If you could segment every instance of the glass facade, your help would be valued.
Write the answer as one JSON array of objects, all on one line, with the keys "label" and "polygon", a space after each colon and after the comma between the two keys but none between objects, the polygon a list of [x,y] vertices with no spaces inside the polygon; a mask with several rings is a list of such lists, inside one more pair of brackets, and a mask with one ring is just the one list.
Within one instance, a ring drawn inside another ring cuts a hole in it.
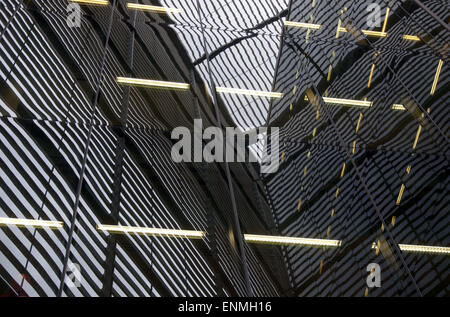
[{"label": "glass facade", "polygon": [[[244,1],[154,0],[2,0],[0,10],[0,296],[308,296],[446,296],[450,295],[449,108],[449,2],[441,1],[248,0]],[[246,162],[174,162],[172,131],[180,126],[194,131],[194,119],[202,119],[203,127],[234,128],[246,133],[262,127],[279,128],[279,170],[266,175],[260,171],[267,143],[246,142]],[[311,241],[269,241],[277,237],[315,239]],[[175,230],[175,234],[150,234],[151,229]],[[264,243],[251,241],[249,235],[265,236]],[[113,231],[101,230],[102,225],[115,226]],[[200,234],[201,238],[188,238],[191,232]]]}]

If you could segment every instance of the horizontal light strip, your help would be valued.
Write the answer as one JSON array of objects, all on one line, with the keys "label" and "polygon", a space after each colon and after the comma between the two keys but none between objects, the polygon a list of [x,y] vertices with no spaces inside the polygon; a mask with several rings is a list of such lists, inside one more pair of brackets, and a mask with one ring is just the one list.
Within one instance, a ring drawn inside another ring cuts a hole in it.
[{"label": "horizontal light strip", "polygon": [[416,41],[420,41],[420,38],[416,36],[412,35],[403,35],[403,39],[406,40]]},{"label": "horizontal light strip", "polygon": [[[450,256],[450,247],[430,246],[420,245],[416,245],[400,244],[398,245],[401,251],[408,252],[426,253],[443,254],[449,254]],[[377,247],[376,243],[373,243],[372,248],[372,249],[376,249]]]},{"label": "horizontal light strip", "polygon": [[433,246],[413,245],[399,244],[399,248],[403,251],[408,252],[416,252],[431,253],[450,254],[450,247],[439,247]]},{"label": "horizontal light strip", "polygon": [[352,100],[348,99],[344,99],[334,98],[325,97],[323,98],[326,103],[333,104],[338,104],[351,106],[366,107],[371,107],[373,104],[373,102],[368,101]]},{"label": "horizontal light strip", "polygon": [[128,9],[132,9],[150,12],[163,13],[181,13],[182,11],[181,9],[175,8],[162,7],[160,6],[146,5],[134,3],[128,3],[126,4]]},{"label": "horizontal light strip", "polygon": [[90,5],[105,6],[109,5],[109,1],[107,0],[69,0],[69,1],[74,3]]},{"label": "horizontal light strip", "polygon": [[282,98],[284,94],[280,93],[270,92],[264,91],[248,90],[233,88],[220,87],[216,87],[216,91],[219,93],[226,93],[235,94],[246,95],[262,97],[277,98]]},{"label": "horizontal light strip", "polygon": [[406,109],[403,105],[399,104],[395,104],[392,106],[392,110],[394,110],[405,111]]},{"label": "horizontal light strip", "polygon": [[[373,102],[369,101],[352,100],[348,99],[333,98],[327,97],[323,97],[324,102],[328,104],[332,104],[343,105],[361,107],[366,107],[368,108],[373,106]],[[309,97],[305,96],[305,101],[309,101]]]},{"label": "horizontal light strip", "polygon": [[310,246],[319,246],[340,247],[343,241],[337,240],[312,239],[306,238],[283,237],[281,236],[273,236],[257,235],[245,234],[244,237],[246,242],[250,243],[273,244],[283,245]]},{"label": "horizontal light strip", "polygon": [[[362,33],[365,35],[370,36],[383,37],[387,37],[389,33],[377,31],[366,30],[362,30]],[[345,33],[349,31],[347,29],[343,27],[339,27],[338,30],[338,32],[342,32]]]},{"label": "horizontal light strip", "polygon": [[362,33],[368,36],[382,37],[386,37],[389,35],[385,32],[374,31],[366,30],[362,30]]},{"label": "horizontal light strip", "polygon": [[7,218],[6,218],[0,218],[0,225],[6,225],[23,226],[27,226],[45,228],[49,228],[53,229],[62,228],[63,226],[63,222],[55,221],[36,220],[30,219]]},{"label": "horizontal light strip", "polygon": [[205,237],[205,232],[201,231],[182,230],[170,229],[153,228],[141,227],[119,226],[111,225],[104,225],[100,224],[96,226],[98,231],[104,231],[112,233],[127,233],[142,234],[152,236],[170,237],[177,238],[182,238],[201,239]]},{"label": "horizontal light strip", "polygon": [[287,21],[285,21],[284,24],[286,26],[288,26],[302,28],[315,29],[317,30],[321,28],[321,25],[319,24],[315,24],[299,22]]},{"label": "horizontal light strip", "polygon": [[345,32],[343,33],[347,32],[347,29],[343,27],[338,27],[338,32]]},{"label": "horizontal light strip", "polygon": [[173,82],[160,81],[152,80],[141,79],[131,78],[121,77],[117,77],[116,81],[120,84],[132,85],[148,87],[159,88],[167,88],[180,89],[187,90],[191,87],[190,86],[189,84]]}]

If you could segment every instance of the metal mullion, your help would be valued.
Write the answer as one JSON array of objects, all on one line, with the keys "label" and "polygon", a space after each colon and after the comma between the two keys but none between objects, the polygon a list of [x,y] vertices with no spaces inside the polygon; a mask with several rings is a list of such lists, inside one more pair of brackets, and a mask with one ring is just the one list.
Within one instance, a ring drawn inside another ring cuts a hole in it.
[{"label": "metal mullion", "polygon": [[[236,236],[239,248],[240,254],[239,258],[241,267],[242,268],[245,286],[246,288],[247,296],[253,296],[253,292],[251,287],[248,266],[244,244],[244,239],[243,235],[241,231],[240,224],[234,190],[231,175],[230,168],[228,162],[224,162],[227,180],[230,193],[233,213],[234,232]],[[214,80],[212,74],[210,56],[207,48],[206,41],[205,28],[202,19],[202,13],[200,9],[200,5],[199,0],[197,0],[197,8],[199,16],[202,29],[203,45],[207,62],[207,66],[210,82],[212,100],[214,107],[216,116],[217,124],[222,127],[221,119],[219,110]]]},{"label": "metal mullion", "polygon": [[97,84],[89,126],[88,136],[87,137],[83,157],[81,164],[80,176],[75,193],[75,199],[73,209],[73,213],[68,234],[68,240],[67,240],[65,256],[63,262],[63,267],[61,275],[60,286],[56,297],[61,297],[65,283],[65,279],[67,272],[71,246],[73,238],[73,234],[78,213],[81,191],[83,186],[86,169],[88,155],[92,137],[95,117],[99,98],[102,86],[107,53],[109,46],[109,42],[111,34],[114,15],[116,7],[116,0],[113,0],[111,8],[110,19],[104,47],[102,59],[97,80]]}]

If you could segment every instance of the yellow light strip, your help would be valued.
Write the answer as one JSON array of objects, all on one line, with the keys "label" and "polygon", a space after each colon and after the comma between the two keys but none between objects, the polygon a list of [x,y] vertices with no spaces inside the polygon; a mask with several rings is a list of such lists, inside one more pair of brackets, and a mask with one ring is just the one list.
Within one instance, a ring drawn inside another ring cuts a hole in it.
[{"label": "yellow light strip", "polygon": [[332,247],[340,247],[343,241],[337,240],[314,239],[304,238],[285,237],[279,236],[273,236],[257,235],[245,234],[244,237],[246,242],[250,243],[265,244],[289,245],[298,246],[318,246],[323,247],[327,246]]},{"label": "yellow light strip", "polygon": [[64,224],[62,223],[64,222],[54,221],[36,220],[30,219],[8,218],[0,218],[0,225],[6,226],[7,225],[21,226],[22,227],[28,226],[42,228],[48,228],[53,229],[62,228]]},{"label": "yellow light strip", "polygon": [[435,93],[439,78],[441,70],[442,70],[443,62],[443,60],[440,60],[438,64],[438,68],[437,68],[433,83],[433,85],[430,94],[433,95]]},{"label": "yellow light strip", "polygon": [[422,129],[422,126],[419,124],[415,139],[413,146],[413,150],[415,150],[418,144],[418,143]]},{"label": "yellow light strip", "polygon": [[97,226],[97,230],[112,233],[125,234],[123,233],[136,234],[140,234],[152,236],[168,237],[173,238],[180,238],[201,239],[205,237],[206,233],[202,231],[183,230],[169,229],[154,228],[142,227],[118,226],[112,225],[107,225],[99,224]]},{"label": "yellow light strip", "polygon": [[399,104],[395,104],[392,106],[392,110],[404,111],[407,109],[403,106],[405,105]]},{"label": "yellow light strip", "polygon": [[134,3],[127,3],[126,5],[128,9],[132,9],[150,12],[161,13],[181,13],[182,11],[181,9],[175,8],[162,7],[160,6],[146,5]]},{"label": "yellow light strip", "polygon": [[[377,31],[366,30],[362,30],[362,33],[368,36],[383,37],[387,37],[389,33]],[[348,31],[346,28],[342,27],[338,27],[338,33],[347,33]]]},{"label": "yellow light strip", "polygon": [[362,33],[368,36],[380,37],[384,37],[383,38],[388,36],[389,35],[385,32],[374,31],[366,30],[362,30]]},{"label": "yellow light strip", "polygon": [[363,115],[361,112],[360,114],[357,125],[355,133],[358,134],[361,123],[363,116]]},{"label": "yellow light strip", "polygon": [[[401,251],[408,252],[426,253],[441,254],[445,254],[450,255],[450,247],[431,246],[421,245],[416,245],[400,244],[398,245]],[[377,247],[376,243],[372,243],[372,249],[377,249]]]},{"label": "yellow light strip", "polygon": [[347,163],[344,163],[341,171],[341,176],[339,177],[343,178],[345,176],[346,164]]},{"label": "yellow light strip", "polygon": [[[380,31],[362,30],[362,33],[368,36],[383,37],[383,38],[388,36],[388,32],[385,32],[387,24],[387,15],[386,18],[384,22],[383,28],[381,32]],[[336,38],[339,38],[339,33],[347,33],[348,31],[345,27],[341,27],[342,23],[339,19],[339,21],[336,36]],[[410,35],[403,35],[402,39],[406,40],[417,41],[421,41],[421,40],[418,36]]]},{"label": "yellow light strip", "polygon": [[331,79],[332,72],[333,68],[334,67],[330,64],[327,77],[327,79],[328,83]]},{"label": "yellow light strip", "polygon": [[[340,34],[342,27],[341,29],[342,22],[340,18],[338,21],[338,24],[336,34],[336,39],[338,39],[340,35]],[[344,31],[346,32],[345,28]]]},{"label": "yellow light strip", "polygon": [[131,78],[121,77],[117,77],[116,81],[120,84],[131,85],[141,86],[145,87],[162,88],[167,88],[180,89],[187,90],[191,87],[190,86],[189,84],[173,82],[161,81],[151,80],[141,79]]},{"label": "yellow light strip", "polygon": [[[334,98],[326,97],[322,97],[325,103],[332,104],[343,105],[360,107],[364,107],[368,108],[373,106],[373,102],[369,101],[363,101],[346,99]],[[306,95],[304,101],[309,101],[309,99]]]},{"label": "yellow light strip", "polygon": [[350,106],[365,107],[369,108],[370,107],[373,105],[373,102],[367,101],[353,100],[347,99],[331,98],[327,97],[323,97],[323,98],[326,103],[333,104],[346,105]]},{"label": "yellow light strip", "polygon": [[262,97],[277,98],[282,98],[284,94],[280,93],[263,91],[247,90],[234,88],[220,87],[216,87],[216,91],[219,93],[225,93],[236,94],[254,96]]},{"label": "yellow light strip", "polygon": [[416,41],[420,41],[420,38],[416,36],[412,35],[403,35],[403,39],[405,40]]},{"label": "yellow light strip", "polygon": [[384,22],[382,29],[382,32],[385,32],[387,27],[388,20],[390,11],[390,8],[387,8]]},{"label": "yellow light strip", "polygon": [[345,105],[349,106],[366,107],[368,108],[372,106],[374,102],[366,101],[353,100],[347,99],[333,98],[327,97],[323,97],[324,102],[330,104]]},{"label": "yellow light strip", "polygon": [[109,1],[107,0],[69,0],[69,2],[77,3],[80,4],[101,6],[105,6],[109,5]]},{"label": "yellow light strip", "polygon": [[402,198],[405,188],[405,186],[406,185],[402,184],[400,189],[396,203],[397,206],[400,205]]},{"label": "yellow light strip", "polygon": [[302,28],[313,29],[317,30],[321,28],[321,26],[320,24],[316,24],[299,22],[288,21],[284,21],[284,25],[287,26]]},{"label": "yellow light strip", "polygon": [[371,86],[371,82],[372,82],[373,75],[375,68],[375,64],[372,64],[371,70],[370,72],[368,84],[368,88],[372,87]]}]

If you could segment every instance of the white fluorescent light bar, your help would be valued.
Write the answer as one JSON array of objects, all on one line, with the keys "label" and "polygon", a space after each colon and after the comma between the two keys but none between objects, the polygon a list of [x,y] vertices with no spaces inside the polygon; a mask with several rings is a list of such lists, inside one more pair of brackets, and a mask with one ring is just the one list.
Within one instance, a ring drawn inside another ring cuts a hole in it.
[{"label": "white fluorescent light bar", "polygon": [[257,235],[245,234],[244,237],[246,242],[250,243],[271,244],[283,245],[302,246],[308,246],[331,247],[340,247],[343,241],[337,240],[311,239],[307,238],[284,237],[280,236],[273,236]]},{"label": "white fluorescent light bar", "polygon": [[[362,107],[369,108],[373,106],[373,102],[369,101],[352,100],[348,99],[334,98],[326,97],[322,97],[325,103],[330,104],[342,105],[351,106]],[[305,101],[309,101],[309,97],[305,96]]]},{"label": "white fluorescent light bar", "polygon": [[332,104],[344,105],[362,107],[366,107],[368,108],[372,106],[374,102],[368,101],[352,100],[348,99],[332,98],[327,97],[323,97],[325,103]]},{"label": "white fluorescent light bar", "polygon": [[128,9],[132,9],[150,12],[161,13],[180,13],[183,11],[180,9],[176,8],[172,8],[157,6],[140,4],[134,3],[129,3],[129,2],[126,4]]},{"label": "white fluorescent light bar", "polygon": [[109,5],[109,1],[107,0],[69,0],[69,1],[74,3],[90,5],[105,6]]},{"label": "white fluorescent light bar", "polygon": [[321,25],[319,24],[315,24],[299,22],[289,21],[284,21],[284,25],[287,26],[302,28],[314,29],[317,30],[321,28]]},{"label": "white fluorescent light bar", "polygon": [[247,90],[234,88],[220,87],[216,87],[216,91],[219,93],[223,93],[236,94],[252,96],[264,97],[273,98],[282,98],[284,94],[280,93],[270,92],[265,91]]},{"label": "white fluorescent light bar", "polygon": [[439,247],[433,246],[413,245],[399,244],[399,246],[402,251],[409,252],[414,252],[433,253],[446,254],[450,254],[450,247]]},{"label": "white fluorescent light bar", "polygon": [[106,231],[112,233],[121,233],[140,234],[152,236],[168,237],[175,238],[182,238],[201,239],[205,237],[206,233],[202,231],[183,230],[169,229],[154,228],[142,227],[118,226],[112,225],[104,225],[100,224],[96,226],[98,231]]},{"label": "white fluorescent light bar", "polygon": [[[449,254],[450,256],[450,247],[431,246],[421,245],[398,244],[399,247],[401,251],[408,252],[424,253],[443,254]],[[376,243],[373,243],[372,248],[372,249],[376,249],[377,247]]]},{"label": "white fluorescent light bar", "polygon": [[64,227],[63,222],[56,221],[36,220],[30,219],[8,218],[0,218],[0,225],[8,225],[19,226],[23,227],[28,226],[42,228],[46,228],[55,229]]},{"label": "white fluorescent light bar", "polygon": [[401,104],[395,104],[392,106],[392,110],[404,111],[407,109]]},{"label": "white fluorescent light bar", "polygon": [[121,77],[117,77],[116,81],[120,84],[140,86],[154,88],[167,88],[178,89],[187,90],[191,87],[190,86],[189,84],[173,82],[161,81],[142,79],[131,78]]}]

